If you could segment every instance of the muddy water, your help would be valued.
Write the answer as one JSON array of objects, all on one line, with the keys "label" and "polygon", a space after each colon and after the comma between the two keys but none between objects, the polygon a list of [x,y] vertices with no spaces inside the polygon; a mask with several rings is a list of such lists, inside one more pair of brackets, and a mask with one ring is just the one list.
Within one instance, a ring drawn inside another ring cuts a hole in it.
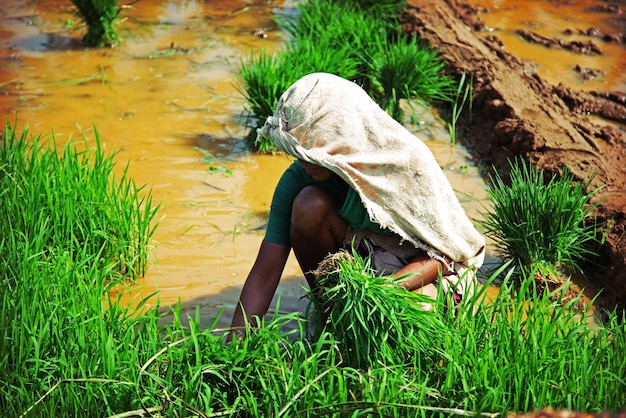
[{"label": "muddy water", "polygon": [[[589,28],[597,28],[601,34],[611,34],[624,31],[624,19],[621,28],[613,19],[615,14],[596,11],[598,6],[607,6],[607,2],[594,0],[559,1],[537,0],[514,1],[490,0],[468,0],[470,4],[481,7],[483,11],[478,15],[485,23],[485,35],[492,34],[501,39],[505,48],[516,56],[525,60],[542,77],[552,84],[562,83],[580,90],[617,91],[626,92],[626,49],[624,44],[605,42],[596,37],[585,35]],[[592,56],[573,53],[563,49],[547,48],[541,45],[529,43],[516,33],[517,30],[531,31],[549,39],[560,39],[565,42],[579,41],[584,42],[593,41],[604,54]],[[584,81],[579,71],[575,71],[576,66],[586,69],[600,70],[605,74],[600,77]],[[566,35],[566,30],[573,34]]]},{"label": "muddy water", "polygon": [[[129,291],[120,289],[121,296],[130,304],[157,291],[162,306],[182,302],[186,311],[199,306],[205,324],[224,310],[218,325],[227,326],[243,283],[260,244],[273,189],[279,177],[291,161],[286,156],[262,156],[246,152],[241,117],[245,103],[237,88],[236,69],[242,59],[262,49],[279,49],[282,37],[269,15],[293,7],[287,2],[209,1],[141,1],[123,10],[124,21],[120,29],[122,44],[114,49],[85,50],[78,43],[84,31],[72,15],[69,2],[51,1],[27,2],[7,0],[0,7],[0,115],[23,127],[28,125],[31,133],[46,135],[53,131],[60,142],[85,140],[93,145],[96,129],[107,150],[116,152],[119,172],[130,162],[129,175],[152,191],[154,200],[162,205],[149,272]],[[416,134],[426,141],[448,176],[470,217],[477,217],[487,194],[480,173],[461,146],[451,146],[447,132],[424,110],[424,124],[414,129]],[[278,293],[281,311],[302,310],[305,281],[294,258],[289,259]],[[531,54],[530,47],[516,43],[510,48],[513,53]],[[503,10],[515,2],[496,2]],[[580,87],[580,80],[564,80]],[[268,37],[254,35],[261,29]],[[506,26],[496,22],[489,26]]]}]

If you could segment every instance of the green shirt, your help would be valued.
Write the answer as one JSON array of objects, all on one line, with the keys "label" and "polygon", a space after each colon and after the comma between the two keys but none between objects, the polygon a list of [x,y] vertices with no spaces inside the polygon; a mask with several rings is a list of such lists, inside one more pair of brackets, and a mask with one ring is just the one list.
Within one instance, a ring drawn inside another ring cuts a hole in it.
[{"label": "green shirt", "polygon": [[306,173],[298,161],[294,161],[283,174],[275,190],[271,205],[265,240],[277,244],[290,245],[290,226],[293,201],[303,188],[310,185],[314,185],[324,188],[334,196],[338,205],[338,214],[347,221],[348,225],[354,229],[365,229],[377,233],[388,233],[370,220],[367,211],[363,205],[357,192],[352,189],[341,179],[337,175],[326,181],[317,181]]}]

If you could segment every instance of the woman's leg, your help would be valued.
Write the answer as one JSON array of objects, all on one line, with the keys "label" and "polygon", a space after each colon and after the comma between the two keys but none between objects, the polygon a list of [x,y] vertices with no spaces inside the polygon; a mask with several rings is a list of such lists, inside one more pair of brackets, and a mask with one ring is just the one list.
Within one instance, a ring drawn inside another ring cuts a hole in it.
[{"label": "woman's leg", "polygon": [[293,205],[291,223],[291,243],[294,253],[312,290],[317,286],[311,271],[316,269],[324,257],[330,253],[337,252],[342,245],[347,228],[347,222],[337,214],[337,203],[332,195],[322,188],[315,186],[306,186],[295,199]]}]

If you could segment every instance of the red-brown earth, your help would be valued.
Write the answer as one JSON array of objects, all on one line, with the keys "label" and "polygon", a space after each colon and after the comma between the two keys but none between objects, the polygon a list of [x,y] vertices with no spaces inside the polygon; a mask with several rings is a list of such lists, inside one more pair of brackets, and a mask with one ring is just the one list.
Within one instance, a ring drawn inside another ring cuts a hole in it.
[{"label": "red-brown earth", "polygon": [[[626,308],[626,143],[624,129],[626,122],[626,97],[622,92],[599,91],[590,92],[576,91],[563,85],[551,85],[538,75],[531,64],[520,59],[505,50],[499,38],[481,33],[485,28],[478,9],[460,0],[413,0],[400,18],[405,32],[415,34],[428,41],[446,63],[446,71],[457,79],[464,73],[473,79],[473,103],[471,115],[466,111],[457,122],[459,136],[481,166],[507,174],[510,158],[522,156],[548,175],[560,175],[566,166],[578,180],[586,182],[591,179],[590,191],[602,187],[601,191],[594,195],[593,202],[598,203],[597,218],[608,229],[599,262],[584,264],[584,274],[597,287],[603,289],[598,303],[603,309]],[[548,48],[564,48],[580,54],[593,54],[601,50],[600,45],[605,42],[624,43],[624,32],[606,34],[590,29],[586,34],[588,42],[568,42],[568,30],[564,30],[563,39],[547,39],[531,32],[519,33],[529,42],[537,42]],[[621,28],[626,27],[622,6],[614,2],[601,8],[603,12],[610,11]],[[601,75],[601,70],[578,67],[574,70],[591,77]],[[609,120],[614,124],[599,124],[589,119],[590,114]]]}]

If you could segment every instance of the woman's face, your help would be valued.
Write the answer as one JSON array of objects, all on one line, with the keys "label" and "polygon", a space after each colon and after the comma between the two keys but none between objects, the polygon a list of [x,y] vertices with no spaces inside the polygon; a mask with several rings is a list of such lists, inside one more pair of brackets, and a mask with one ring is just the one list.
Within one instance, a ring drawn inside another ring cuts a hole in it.
[{"label": "woman's face", "polygon": [[325,181],[329,179],[334,176],[333,172],[325,168],[312,163],[308,162],[298,159],[299,162],[304,169],[307,174],[311,176],[314,180],[319,181]]}]

